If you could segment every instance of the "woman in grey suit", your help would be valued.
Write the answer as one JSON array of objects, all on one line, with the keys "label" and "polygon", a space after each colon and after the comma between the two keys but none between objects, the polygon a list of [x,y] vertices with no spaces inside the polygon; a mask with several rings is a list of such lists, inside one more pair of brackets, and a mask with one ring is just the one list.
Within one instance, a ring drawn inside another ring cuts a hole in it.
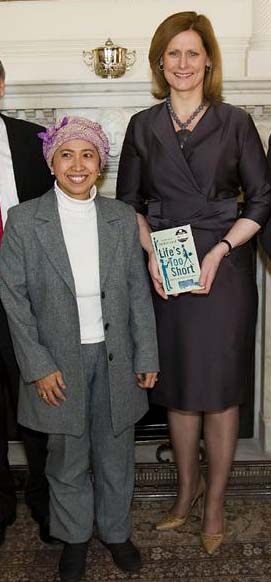
[{"label": "woman in grey suit", "polygon": [[[138,236],[135,212],[123,203],[98,196],[95,183],[107,160],[109,149],[108,140],[99,124],[77,117],[68,117],[42,134],[44,155],[56,178],[55,187],[40,198],[10,209],[1,250],[1,298],[6,309],[15,350],[21,373],[19,405],[19,420],[21,424],[49,434],[46,472],[50,487],[50,532],[65,542],[59,566],[61,582],[78,582],[84,573],[88,543],[92,530],[94,511],[100,537],[119,567],[130,572],[141,567],[140,554],[130,540],[131,526],[130,508],[134,481],[134,423],[147,411],[146,389],[154,386],[158,364],[154,317],[147,277]],[[89,458],[93,469],[94,486],[89,477]]]}]

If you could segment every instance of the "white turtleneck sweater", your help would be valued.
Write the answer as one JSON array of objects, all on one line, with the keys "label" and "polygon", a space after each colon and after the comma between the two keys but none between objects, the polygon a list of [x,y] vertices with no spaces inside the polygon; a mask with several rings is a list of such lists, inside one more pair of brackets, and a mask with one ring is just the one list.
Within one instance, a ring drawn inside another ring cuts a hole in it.
[{"label": "white turtleneck sweater", "polygon": [[75,284],[77,302],[79,314],[81,341],[82,344],[97,343],[104,340],[104,334],[100,294],[99,255],[97,221],[96,209],[94,200],[97,192],[95,185],[90,189],[90,198],[86,200],[80,200],[74,199],[65,194],[55,182],[55,189],[63,234],[70,262]]}]

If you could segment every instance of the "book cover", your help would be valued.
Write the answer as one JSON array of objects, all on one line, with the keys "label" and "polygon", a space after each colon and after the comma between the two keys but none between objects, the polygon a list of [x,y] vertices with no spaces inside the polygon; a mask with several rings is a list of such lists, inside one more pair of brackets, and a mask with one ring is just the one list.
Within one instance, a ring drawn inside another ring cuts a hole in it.
[{"label": "book cover", "polygon": [[176,227],[151,233],[151,237],[161,276],[163,280],[163,286],[167,295],[185,292],[200,288],[199,282],[200,274],[200,268],[190,224],[180,227]]}]

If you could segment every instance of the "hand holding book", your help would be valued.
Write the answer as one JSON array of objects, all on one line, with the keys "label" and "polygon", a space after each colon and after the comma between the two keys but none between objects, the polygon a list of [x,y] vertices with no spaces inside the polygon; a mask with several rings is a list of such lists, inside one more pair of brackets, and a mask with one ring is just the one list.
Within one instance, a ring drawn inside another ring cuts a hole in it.
[{"label": "hand holding book", "polygon": [[151,233],[151,238],[154,250],[160,273],[160,281],[162,278],[165,299],[167,295],[173,295],[194,290],[199,290],[200,286],[200,269],[194,241],[190,225],[177,227]]},{"label": "hand holding book", "polygon": [[225,256],[225,247],[219,243],[218,243],[206,254],[202,262],[201,267],[201,272],[199,281],[201,288],[192,291],[192,293],[197,294],[208,294],[210,291],[218,269],[221,261]]},{"label": "hand holding book", "polygon": [[155,251],[153,251],[153,252],[149,254],[149,261],[148,266],[155,290],[163,299],[168,299],[168,296],[165,291],[163,285],[163,280],[160,274],[158,263],[156,257]]}]

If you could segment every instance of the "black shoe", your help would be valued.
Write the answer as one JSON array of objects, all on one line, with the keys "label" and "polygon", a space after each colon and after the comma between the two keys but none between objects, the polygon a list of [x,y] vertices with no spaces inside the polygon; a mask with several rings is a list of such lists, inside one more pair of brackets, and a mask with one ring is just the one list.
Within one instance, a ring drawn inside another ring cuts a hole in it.
[{"label": "black shoe", "polygon": [[122,570],[126,572],[133,572],[137,571],[142,567],[142,563],[139,551],[138,550],[129,539],[123,543],[107,543],[103,541],[102,542],[105,547],[108,548],[111,553],[113,560],[118,567]]},{"label": "black shoe", "polygon": [[60,578],[61,582],[79,582],[84,575],[85,571],[87,553],[88,549],[88,542],[83,543],[79,543],[73,544],[65,543],[64,548],[62,552],[59,564],[59,570]]},{"label": "black shoe", "polygon": [[49,529],[49,525],[46,523],[41,523],[43,522],[39,523],[39,536],[41,541],[46,544],[54,545],[58,545],[62,543],[61,540],[58,539],[50,535]]},{"label": "black shoe", "polygon": [[49,516],[45,514],[41,514],[35,513],[32,509],[31,511],[31,516],[37,523],[39,527],[39,536],[41,541],[46,544],[54,545],[58,545],[63,543],[62,541],[50,535],[49,524]]},{"label": "black shoe", "polygon": [[16,513],[13,513],[9,518],[3,521],[0,525],[0,545],[1,545],[5,542],[6,528],[14,523],[16,519]]}]

